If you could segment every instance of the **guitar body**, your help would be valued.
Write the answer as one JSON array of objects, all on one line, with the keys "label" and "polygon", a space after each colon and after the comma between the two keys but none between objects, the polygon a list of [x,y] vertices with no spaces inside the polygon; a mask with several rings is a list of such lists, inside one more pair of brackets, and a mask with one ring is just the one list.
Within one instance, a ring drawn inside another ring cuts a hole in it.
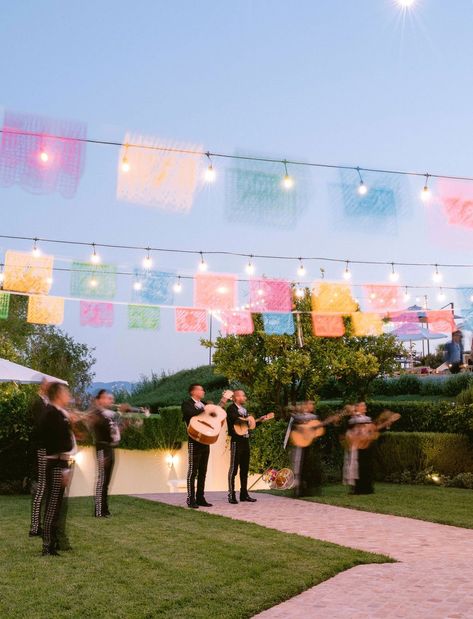
[{"label": "guitar body", "polygon": [[325,425],[319,420],[312,420],[302,424],[298,424],[291,432],[290,436],[292,445],[303,448],[309,446],[315,439],[325,435]]},{"label": "guitar body", "polygon": [[257,419],[255,419],[251,414],[247,417],[236,420],[233,427],[236,434],[240,436],[244,436],[247,432],[255,429],[257,423],[263,422],[274,418],[274,413],[269,413]]},{"label": "guitar body", "polygon": [[187,428],[188,434],[193,440],[205,445],[210,445],[216,442],[220,433],[223,424],[226,418],[226,411],[219,406],[210,404],[205,406],[204,410],[198,415],[192,417]]}]

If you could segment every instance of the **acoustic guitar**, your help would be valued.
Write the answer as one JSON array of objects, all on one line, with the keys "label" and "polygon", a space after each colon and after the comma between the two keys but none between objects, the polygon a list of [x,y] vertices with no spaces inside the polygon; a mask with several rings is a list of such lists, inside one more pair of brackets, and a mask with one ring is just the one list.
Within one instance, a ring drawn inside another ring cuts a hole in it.
[{"label": "acoustic guitar", "polygon": [[234,430],[236,434],[240,436],[244,436],[249,430],[254,430],[257,423],[264,422],[274,418],[275,416],[274,412],[272,412],[267,414],[256,419],[251,415],[247,417],[241,417],[234,422]]},{"label": "acoustic guitar", "polygon": [[379,436],[379,431],[386,427],[390,427],[392,423],[398,420],[401,416],[399,413],[395,413],[391,411],[384,411],[378,418],[377,420],[371,423],[358,424],[348,430],[346,436],[349,446],[353,449],[367,449],[375,439],[376,441]]},{"label": "acoustic guitar", "polygon": [[187,430],[189,436],[194,440],[205,445],[210,445],[216,442],[226,418],[226,413],[224,409],[217,405],[211,404],[207,404],[201,413],[191,418]]},{"label": "acoustic guitar", "polygon": [[330,424],[335,422],[352,413],[348,410],[332,415],[323,420],[311,420],[304,423],[297,423],[290,433],[290,441],[293,446],[305,448],[309,446],[313,441],[325,434],[325,427]]}]

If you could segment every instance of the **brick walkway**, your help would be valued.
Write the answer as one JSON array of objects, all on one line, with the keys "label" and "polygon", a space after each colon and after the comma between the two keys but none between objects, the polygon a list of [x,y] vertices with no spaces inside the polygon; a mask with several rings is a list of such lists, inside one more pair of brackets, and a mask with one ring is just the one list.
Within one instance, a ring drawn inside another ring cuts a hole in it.
[{"label": "brick walkway", "polygon": [[[257,494],[258,503],[231,505],[227,502],[225,493],[208,493],[207,498],[215,506],[201,510],[266,526],[271,522],[271,528],[387,555],[400,562],[395,564],[367,565],[352,568],[257,616],[263,619],[296,618],[311,619],[392,619],[473,619],[473,531],[411,519],[372,513],[267,495]],[[145,498],[179,506],[185,506],[184,494],[166,494],[138,495]]]}]

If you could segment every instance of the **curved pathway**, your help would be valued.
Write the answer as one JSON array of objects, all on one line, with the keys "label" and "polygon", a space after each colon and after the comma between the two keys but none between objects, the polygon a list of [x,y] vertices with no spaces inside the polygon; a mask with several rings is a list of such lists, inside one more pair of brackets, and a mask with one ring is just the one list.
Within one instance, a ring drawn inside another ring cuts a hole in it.
[{"label": "curved pathway", "polygon": [[[399,563],[364,565],[347,570],[291,599],[257,615],[261,619],[291,618],[320,619],[364,619],[369,618],[392,619],[473,619],[473,530],[425,522],[407,518],[379,514],[263,494],[257,494],[258,503],[231,505],[227,502],[226,493],[207,493],[207,499],[214,504],[212,508],[199,508],[204,511],[265,526],[286,532],[294,533],[392,557]],[[134,495],[178,506],[185,506],[185,495],[178,493],[170,494]]]}]

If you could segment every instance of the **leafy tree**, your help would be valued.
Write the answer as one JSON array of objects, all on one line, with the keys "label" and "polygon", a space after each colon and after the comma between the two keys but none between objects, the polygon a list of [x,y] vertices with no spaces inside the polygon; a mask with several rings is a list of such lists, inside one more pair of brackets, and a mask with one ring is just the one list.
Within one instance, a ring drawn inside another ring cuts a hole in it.
[{"label": "leafy tree", "polygon": [[[216,371],[226,375],[229,381],[238,381],[248,386],[252,391],[254,398],[266,404],[273,404],[283,410],[286,405],[302,399],[313,399],[327,381],[336,379],[344,399],[364,398],[368,395],[371,383],[380,374],[392,374],[397,367],[396,357],[400,355],[402,347],[393,336],[384,335],[377,337],[353,337],[351,333],[351,320],[346,318],[346,335],[339,338],[327,338],[315,337],[312,333],[310,310],[310,292],[306,290],[305,298],[296,301],[295,310],[305,313],[296,314],[297,329],[295,335],[267,335],[264,331],[261,315],[254,315],[255,332],[250,335],[219,337],[213,344],[215,351],[213,359]],[[204,346],[211,346],[209,340],[201,340]]]}]

